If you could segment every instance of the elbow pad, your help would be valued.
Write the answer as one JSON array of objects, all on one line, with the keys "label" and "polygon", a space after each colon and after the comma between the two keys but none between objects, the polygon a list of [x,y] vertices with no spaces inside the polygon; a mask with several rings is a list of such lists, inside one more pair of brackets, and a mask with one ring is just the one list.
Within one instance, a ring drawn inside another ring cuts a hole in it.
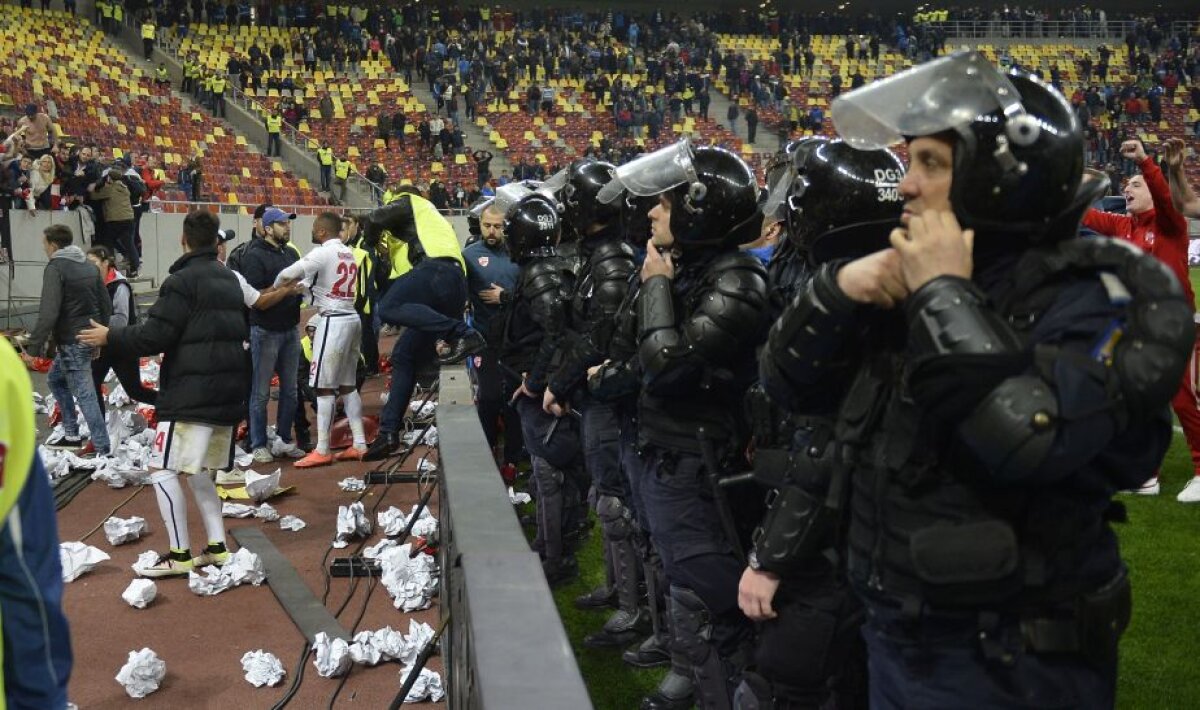
[{"label": "elbow pad", "polygon": [[[845,295],[836,284],[836,274],[840,264],[830,264],[821,267],[814,276],[801,290],[771,329],[762,355],[761,366],[763,381],[777,381],[776,372],[788,381],[799,384],[815,383],[825,376],[841,350],[857,315],[861,312],[860,306]],[[773,389],[768,394],[782,402],[788,401],[789,397],[781,397],[781,393]]]},{"label": "elbow pad", "polygon": [[1057,429],[1059,409],[1055,392],[1042,378],[1032,375],[1021,375],[1006,379],[991,391],[959,427],[959,437],[975,454],[989,471],[999,480],[1017,480],[1038,469],[1053,445]]},{"label": "elbow pad", "polygon": [[956,277],[942,276],[929,281],[908,299],[909,340],[914,356],[962,354],[993,355],[1021,350],[1021,342],[1006,321],[987,305],[985,296],[968,280]]}]

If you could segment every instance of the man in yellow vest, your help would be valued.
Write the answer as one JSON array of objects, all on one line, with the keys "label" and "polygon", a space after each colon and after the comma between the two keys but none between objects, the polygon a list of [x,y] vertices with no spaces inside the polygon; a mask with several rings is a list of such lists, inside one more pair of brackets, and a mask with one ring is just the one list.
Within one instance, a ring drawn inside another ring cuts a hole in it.
[{"label": "man in yellow vest", "polygon": [[225,94],[227,79],[223,74],[217,73],[212,78],[211,90],[212,94],[212,112],[214,117],[218,116],[222,118],[226,117],[225,98]]},{"label": "man in yellow vest", "polygon": [[487,7],[480,7],[479,12],[480,21],[479,28],[482,31],[486,31],[491,29],[491,8]]},{"label": "man in yellow vest", "polygon": [[331,188],[332,170],[334,161],[333,152],[328,143],[327,139],[317,151],[320,173],[320,190],[323,192],[329,192]]},{"label": "man in yellow vest", "polygon": [[143,46],[143,52],[145,61],[150,61],[154,50],[156,34],[156,27],[148,15],[141,27],[141,34]]},{"label": "man in yellow vest", "polygon": [[0,705],[10,708],[66,708],[68,682],[73,664],[67,620],[62,610],[63,585],[53,492],[37,450],[31,381],[16,352],[6,339],[0,338],[0,525],[0,627],[2,634],[3,673],[0,677]]},{"label": "man in yellow vest", "polygon": [[97,6],[101,14],[101,27],[106,34],[113,34],[113,27],[114,3],[108,2],[97,2]]},{"label": "man in yellow vest", "polygon": [[113,34],[117,34],[121,32],[121,29],[124,22],[124,5],[120,2],[114,2],[112,5],[112,30]]},{"label": "man in yellow vest", "polygon": [[[395,278],[378,302],[378,314],[384,323],[406,327],[391,353],[392,379],[388,400],[381,415],[379,435],[369,448],[363,460],[380,460],[392,454],[400,445],[398,434],[415,385],[415,374],[421,366],[436,361],[444,365],[457,362],[486,346],[482,335],[462,321],[467,299],[466,272],[461,248],[453,227],[431,203],[418,195],[415,187],[405,186],[395,201],[370,213],[364,224],[363,246],[373,250],[381,243],[387,244]],[[445,353],[439,358],[437,348],[439,341],[447,343]]]},{"label": "man in yellow vest", "polygon": [[267,133],[267,157],[281,156],[281,132],[283,121],[277,105],[265,118],[265,122]]},{"label": "man in yellow vest", "polygon": [[347,184],[351,173],[356,171],[354,164],[346,158],[339,157],[335,159],[334,168],[334,186],[336,193],[336,200],[338,204],[344,203]]},{"label": "man in yellow vest", "polygon": [[358,279],[356,283],[356,298],[355,307],[360,316],[362,327],[362,336],[360,350],[366,365],[367,376],[372,376],[379,373],[379,360],[378,337],[374,325],[373,309],[377,301],[379,289],[386,281],[388,270],[378,266],[376,253],[363,247],[358,217],[352,215],[348,215],[343,218],[341,240],[352,249],[358,269]]},{"label": "man in yellow vest", "polygon": [[170,78],[169,71],[164,63],[161,62],[156,69],[155,76],[155,83],[159,86],[168,87],[170,83]]}]

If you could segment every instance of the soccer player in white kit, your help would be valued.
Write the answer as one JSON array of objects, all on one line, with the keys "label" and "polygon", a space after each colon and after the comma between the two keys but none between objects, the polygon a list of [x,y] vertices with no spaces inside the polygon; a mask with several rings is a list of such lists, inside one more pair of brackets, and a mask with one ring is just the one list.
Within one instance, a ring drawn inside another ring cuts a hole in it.
[{"label": "soccer player in white kit", "polygon": [[335,460],[330,451],[330,437],[337,396],[342,395],[353,438],[353,446],[337,454],[336,460],[361,460],[367,449],[362,417],[363,407],[361,398],[355,387],[357,367],[360,358],[361,324],[355,306],[358,269],[353,251],[340,240],[342,217],[329,211],[317,216],[312,229],[312,239],[317,246],[298,261],[280,272],[276,280],[276,285],[298,278],[309,287],[313,304],[319,311],[307,324],[315,327],[309,383],[317,393],[317,444],[314,450],[295,464],[298,469],[329,465]]}]

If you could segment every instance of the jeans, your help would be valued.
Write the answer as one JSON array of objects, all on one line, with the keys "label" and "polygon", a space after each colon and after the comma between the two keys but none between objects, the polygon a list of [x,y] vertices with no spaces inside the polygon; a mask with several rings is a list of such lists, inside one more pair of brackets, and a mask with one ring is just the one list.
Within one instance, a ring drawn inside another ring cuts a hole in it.
[{"label": "jeans", "polygon": [[74,343],[59,346],[58,351],[48,374],[48,385],[62,412],[64,430],[68,436],[78,436],[79,431],[75,408],[77,401],[90,431],[91,440],[98,454],[110,453],[110,443],[103,415],[94,385],[91,371],[93,350],[90,346]]},{"label": "jeans", "polygon": [[281,156],[281,134],[277,132],[268,132],[268,136],[267,157]]},{"label": "jeans", "polygon": [[332,175],[332,165],[320,165],[320,190],[326,192],[330,191]]},{"label": "jeans", "polygon": [[294,329],[283,331],[271,331],[258,326],[251,326],[251,346],[253,381],[251,393],[250,426],[251,450],[268,446],[266,427],[272,375],[279,374],[279,393],[276,428],[278,435],[286,441],[291,432],[297,404],[297,371],[299,362],[300,346],[298,332]]},{"label": "jeans", "polygon": [[407,327],[394,346],[390,359],[393,368],[388,400],[381,414],[380,433],[395,433],[399,431],[401,422],[415,386],[415,376],[419,365],[432,361],[436,355],[435,345],[438,339],[461,337],[469,329],[461,319],[467,299],[466,278],[458,263],[428,258],[421,261],[409,272],[392,283],[378,305],[378,313],[383,322]]},{"label": "jeans", "polygon": [[1038,654],[1021,648],[1021,633],[1012,622],[1002,620],[987,636],[1006,650],[1007,658],[988,659],[982,652],[977,618],[958,622],[932,620],[905,621],[899,611],[868,603],[868,620],[863,632],[868,651],[870,707],[881,709],[915,707],[931,709],[973,707],[1052,707],[1113,708],[1117,673],[1116,660],[1103,666],[1090,664],[1075,654]]}]

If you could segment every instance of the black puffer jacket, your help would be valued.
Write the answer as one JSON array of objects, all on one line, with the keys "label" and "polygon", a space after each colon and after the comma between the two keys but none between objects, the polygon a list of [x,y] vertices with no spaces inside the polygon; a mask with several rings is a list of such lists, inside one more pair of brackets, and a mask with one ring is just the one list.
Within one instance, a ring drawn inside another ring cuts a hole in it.
[{"label": "black puffer jacket", "polygon": [[235,425],[243,418],[248,394],[246,387],[250,363],[244,344],[249,335],[241,289],[233,273],[217,261],[215,248],[189,252],[174,263],[143,323],[110,331],[107,346],[114,357],[145,356],[163,353],[157,412],[159,420],[201,423],[222,426]]}]

